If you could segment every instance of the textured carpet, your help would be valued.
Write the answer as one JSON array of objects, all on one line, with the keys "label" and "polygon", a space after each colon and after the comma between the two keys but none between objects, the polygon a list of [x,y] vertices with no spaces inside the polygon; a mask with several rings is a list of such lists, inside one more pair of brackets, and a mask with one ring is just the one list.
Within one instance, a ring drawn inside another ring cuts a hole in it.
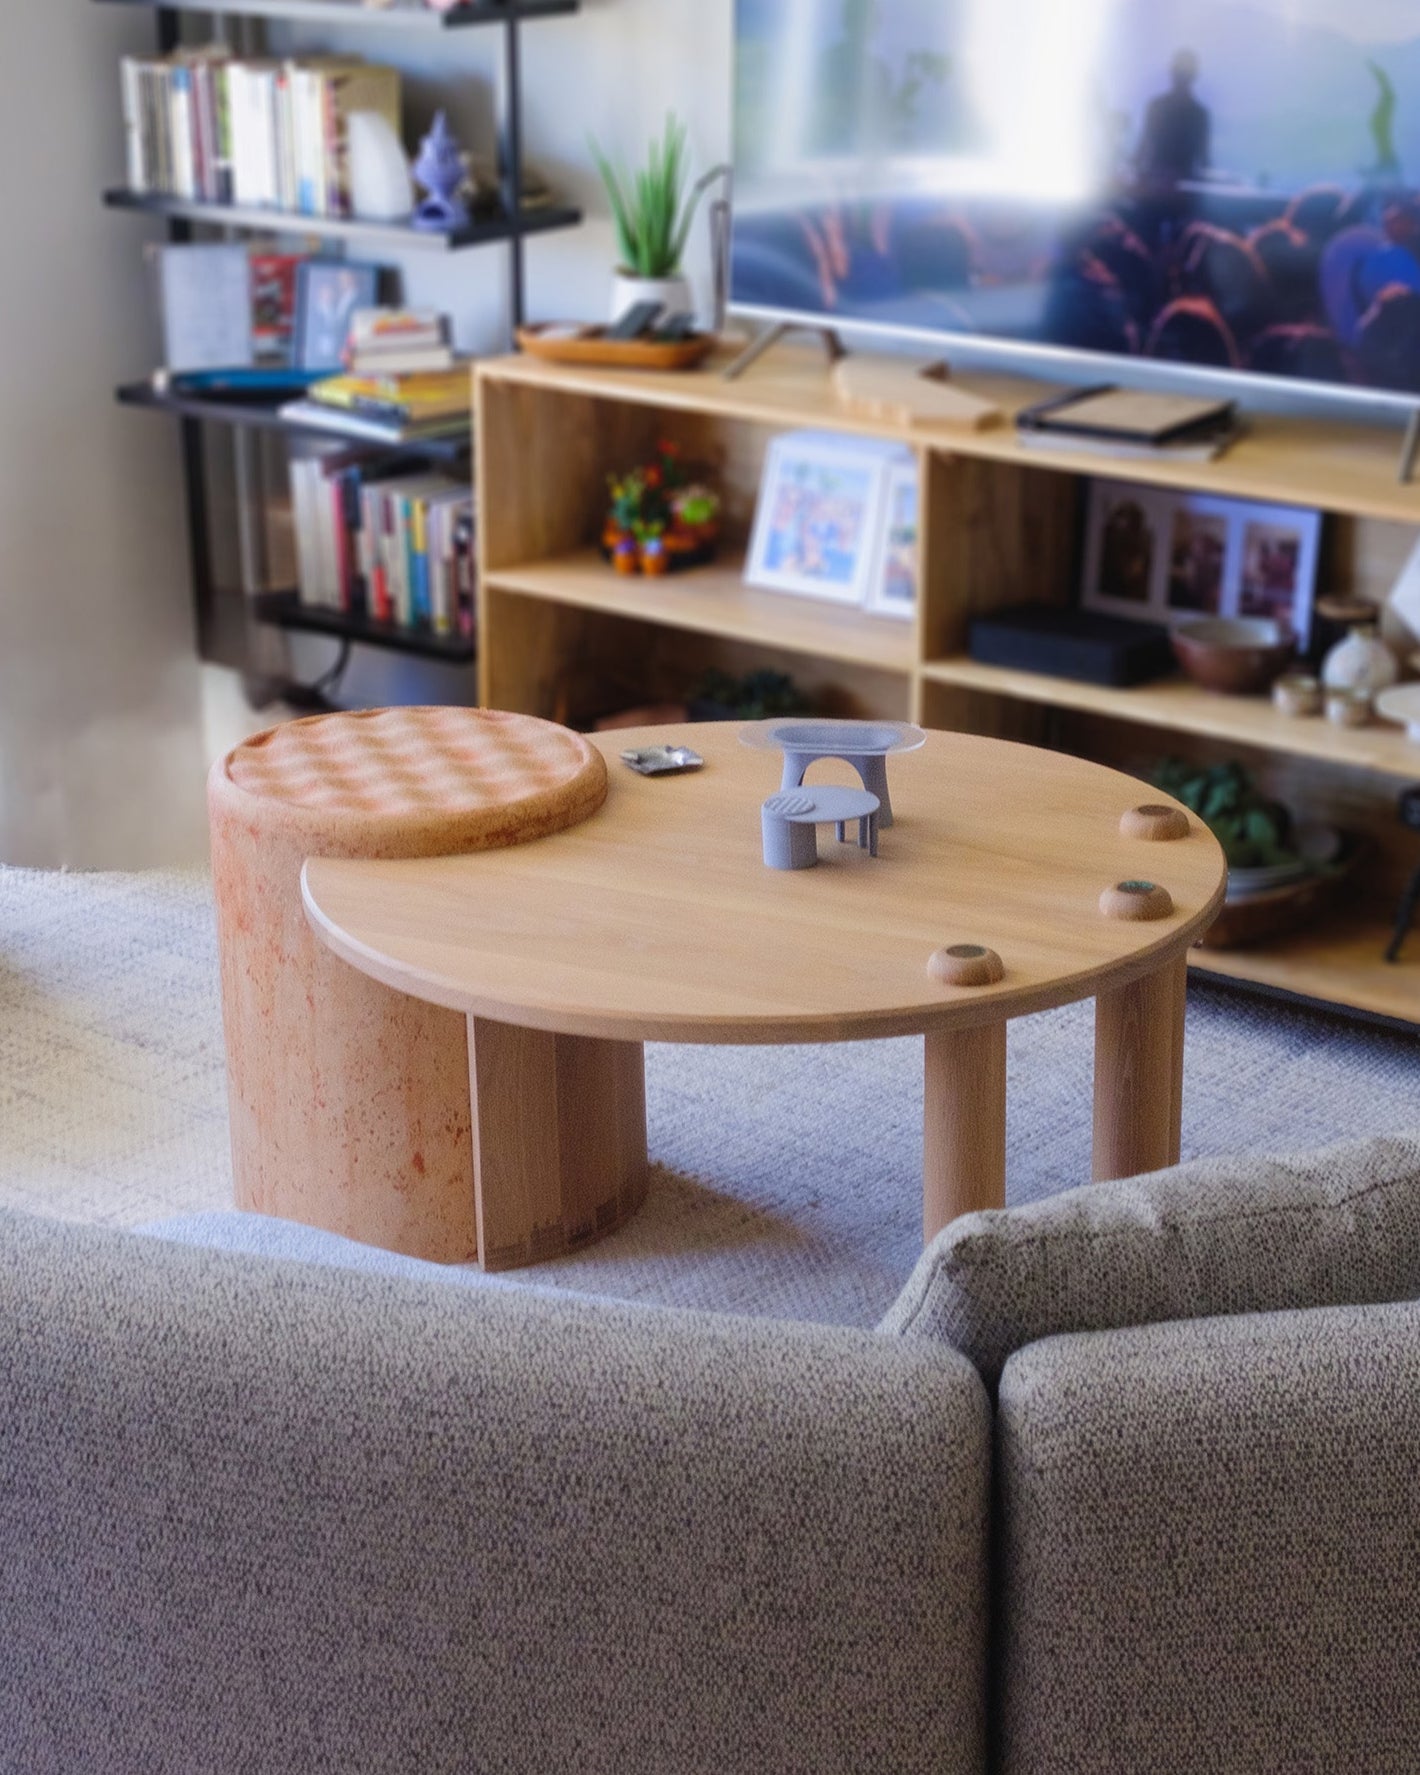
[{"label": "textured carpet", "polygon": [[[131,1225],[198,1213],[197,1235],[253,1248],[286,1237],[246,1218],[211,1214],[229,1204],[230,1181],[214,938],[207,883],[202,875],[56,875],[0,869],[0,1203],[54,1216]],[[657,1167],[650,1202],[633,1223],[588,1252],[523,1273],[523,1282],[670,1304],[862,1324],[875,1322],[903,1283],[920,1249],[921,1043],[913,1040],[785,1049],[651,1047],[648,1051],[650,1138]],[[1420,1040],[1198,987],[1190,995],[1183,1154],[1299,1150],[1340,1138],[1420,1129]],[[1088,1180],[1092,1008],[1081,1004],[1012,1024],[1010,1044],[1009,1196],[1016,1203]],[[338,1242],[293,1238],[288,1245],[320,1257]]]}]

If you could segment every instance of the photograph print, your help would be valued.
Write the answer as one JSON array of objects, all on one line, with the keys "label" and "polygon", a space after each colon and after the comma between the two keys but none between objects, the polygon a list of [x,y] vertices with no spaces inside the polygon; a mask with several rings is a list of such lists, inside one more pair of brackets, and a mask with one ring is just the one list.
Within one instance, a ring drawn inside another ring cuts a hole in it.
[{"label": "photograph print", "polygon": [[1081,600],[1083,607],[1154,622],[1175,623],[1202,616],[1271,618],[1288,624],[1304,650],[1309,644],[1322,518],[1317,512],[1099,480],[1090,483]]},{"label": "photograph print", "polygon": [[918,474],[916,460],[910,457],[891,468],[888,474],[883,528],[878,567],[871,585],[869,607],[874,613],[911,619],[916,609],[918,564]]},{"label": "photograph print", "polygon": [[1286,508],[1254,508],[1242,520],[1241,565],[1236,615],[1246,617],[1269,618],[1287,623],[1304,649],[1309,644],[1320,518],[1316,513]]},{"label": "photograph print", "polygon": [[1223,503],[1184,497],[1175,505],[1170,529],[1166,602],[1170,615],[1223,615],[1231,524],[1229,510]]},{"label": "photograph print", "polygon": [[1158,497],[1143,488],[1097,480],[1091,484],[1085,570],[1082,603],[1088,608],[1148,619],[1155,596],[1155,585],[1163,548]]},{"label": "photograph print", "polygon": [[753,584],[850,605],[866,603],[880,535],[887,459],[880,447],[790,433],[773,441],[761,485],[746,579]]}]

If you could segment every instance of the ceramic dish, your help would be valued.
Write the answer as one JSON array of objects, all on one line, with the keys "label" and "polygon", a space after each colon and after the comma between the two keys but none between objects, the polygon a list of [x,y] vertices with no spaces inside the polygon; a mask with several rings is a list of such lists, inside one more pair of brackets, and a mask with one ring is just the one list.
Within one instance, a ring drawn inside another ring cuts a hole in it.
[{"label": "ceramic dish", "polygon": [[1420,683],[1408,683],[1382,691],[1374,698],[1374,710],[1384,719],[1404,725],[1410,742],[1420,745]]},{"label": "ceramic dish", "polygon": [[690,748],[682,746],[661,745],[642,749],[629,749],[621,753],[621,760],[639,774],[650,776],[666,774],[677,774],[701,769],[705,762],[702,756]]},{"label": "ceramic dish", "polygon": [[909,722],[882,720],[836,720],[793,717],[781,717],[745,725],[738,734],[741,743],[754,748],[812,753],[825,757],[851,757],[881,755],[921,748],[927,738],[923,729]]}]

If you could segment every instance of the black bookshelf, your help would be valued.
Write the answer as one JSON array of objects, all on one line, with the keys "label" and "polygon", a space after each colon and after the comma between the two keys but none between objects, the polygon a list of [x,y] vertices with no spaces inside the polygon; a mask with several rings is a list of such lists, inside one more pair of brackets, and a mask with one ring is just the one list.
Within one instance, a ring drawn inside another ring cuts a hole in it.
[{"label": "black bookshelf", "polygon": [[[250,18],[343,25],[357,24],[413,30],[441,31],[514,22],[530,22],[574,14],[580,10],[581,0],[505,0],[501,3],[465,4],[443,13],[408,4],[379,7],[360,5],[348,0],[232,0],[231,4],[187,7],[187,11],[219,13]],[[157,10],[163,6],[165,0],[96,0],[100,4]]]},{"label": "black bookshelf", "polygon": [[[412,224],[310,216],[275,209],[226,205],[159,194],[112,189],[103,194],[103,202],[110,207],[144,212],[176,221],[205,224],[244,231],[321,237],[404,251],[453,251],[504,243],[516,243],[526,237],[577,226],[582,220],[581,211],[562,205],[525,207],[515,219],[501,213],[474,219],[462,228],[435,231],[415,228]],[[136,0],[97,0],[103,4],[136,3]]]},{"label": "black bookshelf", "polygon": [[257,595],[249,600],[251,613],[257,622],[287,630],[319,635],[350,642],[371,645],[449,664],[469,664],[477,657],[473,638],[439,633],[375,620],[362,614],[302,604],[294,590]]},{"label": "black bookshelf", "polygon": [[439,462],[454,462],[467,455],[471,447],[471,431],[458,437],[387,442],[354,432],[343,433],[328,426],[309,425],[283,417],[279,403],[228,400],[176,394],[156,388],[149,381],[119,385],[114,394],[119,404],[186,419],[323,439],[386,455],[407,454]]},{"label": "black bookshelf", "polygon": [[[497,110],[501,210],[457,230],[429,232],[408,225],[292,215],[282,211],[221,205],[117,188],[103,193],[108,207],[162,219],[173,242],[189,241],[198,227],[322,238],[372,249],[448,252],[500,244],[506,248],[511,330],[522,324],[525,310],[524,244],[529,238],[578,225],[581,212],[567,205],[525,206],[521,201],[523,183],[521,26],[579,13],[582,0],[472,0],[441,13],[408,2],[369,7],[352,0],[228,0],[228,4],[180,6],[160,0],[95,0],[96,4],[144,9],[154,15],[157,47],[162,54],[178,46],[183,13],[344,26],[351,23],[432,33],[486,25],[502,31],[502,67]],[[162,393],[146,382],[120,386],[116,398],[125,405],[168,414],[180,424],[184,465],[184,484],[198,649],[203,659],[246,670],[248,649],[240,641],[252,622],[329,637],[342,643],[342,656],[329,678],[337,678],[352,642],[379,647],[463,666],[475,659],[474,641],[374,622],[364,616],[303,606],[294,592],[247,597],[224,590],[215,583],[206,493],[204,427],[211,425],[317,434],[317,430],[283,420],[274,405],[223,402]],[[441,461],[457,460],[469,447],[464,439],[389,446],[352,436],[350,444]]]}]

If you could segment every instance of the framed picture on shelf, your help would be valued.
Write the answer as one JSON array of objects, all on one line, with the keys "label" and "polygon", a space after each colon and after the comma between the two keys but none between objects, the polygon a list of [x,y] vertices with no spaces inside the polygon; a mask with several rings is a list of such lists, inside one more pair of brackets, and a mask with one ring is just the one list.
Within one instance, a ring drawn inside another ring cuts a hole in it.
[{"label": "framed picture on shelf", "polygon": [[1147,620],[1157,603],[1158,578],[1165,546],[1160,527],[1162,514],[1157,497],[1147,488],[1092,480],[1090,487],[1081,602],[1085,608]]},{"label": "framed picture on shelf", "polygon": [[888,471],[898,450],[829,433],[795,432],[776,438],[770,445],[762,478],[745,578],[750,585],[861,607],[866,601],[877,562]]},{"label": "framed picture on shelf", "polygon": [[1322,519],[1316,511],[1217,498],[1202,494],[1098,480],[1090,482],[1080,601],[1084,607],[1166,624],[1203,616],[1272,618],[1289,624],[1304,652],[1309,644]]},{"label": "framed picture on shelf", "polygon": [[292,363],[296,369],[338,372],[341,368],[352,317],[357,310],[378,305],[379,268],[335,259],[310,258],[297,267]]},{"label": "framed picture on shelf", "polygon": [[1186,494],[1162,496],[1169,507],[1166,546],[1164,601],[1169,620],[1223,615],[1233,543],[1233,513],[1229,502]]},{"label": "framed picture on shelf", "polygon": [[868,609],[875,614],[912,619],[917,605],[919,512],[918,466],[914,457],[907,456],[889,465],[886,480],[877,564],[869,586]]},{"label": "framed picture on shelf", "polygon": [[1303,650],[1309,646],[1321,526],[1321,514],[1291,507],[1243,506],[1236,614],[1245,617],[1269,617],[1288,623]]},{"label": "framed picture on shelf", "polygon": [[178,243],[155,246],[148,250],[156,270],[166,368],[176,371],[235,368],[252,364],[254,353],[251,260],[244,244]]},{"label": "framed picture on shelf", "polygon": [[281,253],[254,252],[250,255],[254,346],[258,358],[270,361],[290,360],[295,323],[296,291],[299,269],[306,256]]}]

